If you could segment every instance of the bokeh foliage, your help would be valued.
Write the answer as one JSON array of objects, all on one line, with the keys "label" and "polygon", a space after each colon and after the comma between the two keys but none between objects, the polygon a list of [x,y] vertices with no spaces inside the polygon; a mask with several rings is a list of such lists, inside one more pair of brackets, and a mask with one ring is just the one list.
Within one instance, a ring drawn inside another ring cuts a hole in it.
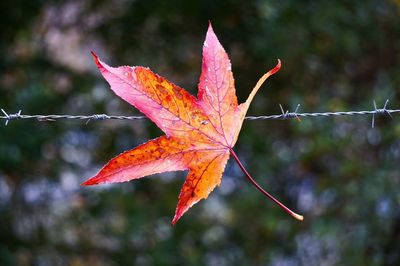
[{"label": "bokeh foliage", "polygon": [[[94,173],[111,157],[159,135],[160,131],[148,121],[58,122],[14,121],[6,127],[0,125],[0,265],[306,265],[400,265],[400,118],[380,118],[373,130],[368,117],[306,118],[301,121],[246,121],[235,149],[250,172],[267,190],[305,216],[305,221],[299,224],[267,200],[246,181],[236,165],[230,160],[221,186],[207,200],[196,205],[174,228],[170,225],[184,173],[166,174],[118,185],[83,188],[78,185]],[[195,94],[201,65],[201,49],[209,19],[231,58],[239,100],[243,101],[258,78],[280,58],[283,62],[282,70],[267,82],[255,99],[248,114],[255,115],[278,113],[278,102],[292,109],[300,102],[304,111],[371,109],[373,98],[381,105],[389,97],[392,107],[400,106],[400,4],[398,0],[368,1],[238,1],[127,0],[119,1],[70,0],[64,1],[33,0],[29,1],[1,1],[0,6],[0,107],[10,112],[53,114],[137,114],[136,110],[112,94],[91,60],[89,51],[94,50],[111,65],[145,65]]]}]

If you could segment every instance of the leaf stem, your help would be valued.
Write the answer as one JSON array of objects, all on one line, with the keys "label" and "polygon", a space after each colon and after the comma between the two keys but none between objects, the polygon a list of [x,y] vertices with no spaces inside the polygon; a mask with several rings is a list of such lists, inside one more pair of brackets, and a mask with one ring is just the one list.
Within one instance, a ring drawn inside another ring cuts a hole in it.
[{"label": "leaf stem", "polygon": [[242,171],[245,175],[248,180],[262,193],[271,200],[279,206],[290,215],[296,219],[301,221],[305,218],[301,215],[297,214],[291,210],[275,198],[261,187],[250,175],[244,167],[243,165],[232,148],[229,148],[231,154]]}]

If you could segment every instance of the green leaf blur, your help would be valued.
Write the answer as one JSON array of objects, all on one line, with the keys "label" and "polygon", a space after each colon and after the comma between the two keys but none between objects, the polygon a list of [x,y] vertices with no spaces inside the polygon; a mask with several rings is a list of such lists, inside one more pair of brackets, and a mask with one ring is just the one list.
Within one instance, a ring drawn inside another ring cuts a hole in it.
[{"label": "green leaf blur", "polygon": [[[77,121],[40,122],[32,121],[11,121],[8,126],[0,126],[0,265],[360,265],[400,265],[400,119],[377,118],[375,129],[370,128],[371,119],[364,117],[305,118],[301,121],[245,121],[235,150],[254,178],[271,193],[291,208],[305,216],[304,223],[294,220],[268,200],[249,184],[233,161],[229,161],[221,187],[189,211],[174,228],[170,225],[184,173],[162,174],[134,182],[85,188],[78,185],[92,175],[112,156],[159,135],[158,129],[148,121],[92,121],[87,124]],[[389,107],[400,107],[400,4],[398,0],[368,1],[238,1],[159,1],[134,0],[112,1],[74,0],[60,1],[40,0],[18,1],[0,2],[0,107],[11,113],[48,114],[91,114],[136,115],[137,111],[114,95],[100,76],[90,55],[90,50],[94,50],[112,65],[144,65],[195,94],[201,66],[201,50],[209,19],[232,61],[239,101],[243,101],[260,76],[273,66],[279,57],[283,63],[282,70],[268,80],[254,100],[248,115],[279,114],[279,103],[293,110],[299,102],[303,111],[312,111],[372,109],[373,98],[381,106],[388,97],[391,101]]]}]

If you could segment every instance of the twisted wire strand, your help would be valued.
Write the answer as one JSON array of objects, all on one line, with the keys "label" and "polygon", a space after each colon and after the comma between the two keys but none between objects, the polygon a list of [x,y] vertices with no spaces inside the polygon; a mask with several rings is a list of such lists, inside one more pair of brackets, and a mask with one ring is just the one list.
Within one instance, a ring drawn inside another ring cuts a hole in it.
[{"label": "twisted wire strand", "polygon": [[[340,116],[344,116],[367,115],[383,115],[384,113],[383,114],[379,108],[378,110],[370,111],[346,111],[330,112],[298,113],[291,112],[289,113],[272,115],[260,116],[249,116],[245,117],[245,119],[252,120],[269,120],[286,119],[290,119],[298,117],[319,117]],[[384,114],[389,114],[400,113],[400,109],[386,109]]]},{"label": "twisted wire strand", "polygon": [[[294,118],[300,121],[300,117],[319,117],[342,116],[372,115],[372,127],[374,127],[375,119],[375,115],[386,115],[392,117],[392,114],[400,113],[400,109],[387,109],[388,101],[387,99],[383,108],[378,109],[374,100],[374,110],[348,111],[326,112],[309,112],[299,113],[298,110],[300,106],[299,104],[294,112],[284,111],[280,104],[281,114],[254,116],[248,116],[244,118],[247,120],[285,120]],[[87,123],[93,120],[137,120],[146,119],[146,116],[122,116],[102,114],[82,115],[71,115],[67,114],[61,115],[52,114],[48,115],[36,114],[37,115],[22,114],[21,109],[19,112],[12,114],[8,114],[4,109],[0,109],[4,115],[0,116],[0,120],[5,120],[6,127],[10,121],[24,119],[34,119],[41,122],[46,121],[69,120],[85,120]]]}]

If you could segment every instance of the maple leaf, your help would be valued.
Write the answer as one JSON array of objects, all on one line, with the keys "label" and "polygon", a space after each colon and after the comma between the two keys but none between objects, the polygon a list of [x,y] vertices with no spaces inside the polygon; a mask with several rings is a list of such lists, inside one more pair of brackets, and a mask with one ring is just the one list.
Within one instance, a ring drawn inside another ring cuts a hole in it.
[{"label": "maple leaf", "polygon": [[210,23],[203,48],[202,72],[200,78],[198,96],[194,97],[185,90],[154,73],[150,69],[138,66],[133,67],[127,66],[111,67],[100,60],[96,54],[92,52],[93,57],[103,76],[117,95],[141,111],[163,131],[165,135],[147,142],[112,159],[97,174],[82,184],[91,185],[106,183],[123,182],[162,172],[188,170],[188,175],[181,190],[175,214],[171,223],[175,224],[187,210],[199,201],[206,198],[213,189],[220,184],[224,169],[231,154],[247,177],[259,190],[283,208],[295,218],[302,220],[302,216],[295,214],[265,191],[254,181],[243,166],[232,149],[236,142],[246,113],[254,96],[264,81],[280,69],[280,62],[260,79],[245,102],[238,105],[235,93],[234,81],[230,61],[227,54],[217,38]]}]

